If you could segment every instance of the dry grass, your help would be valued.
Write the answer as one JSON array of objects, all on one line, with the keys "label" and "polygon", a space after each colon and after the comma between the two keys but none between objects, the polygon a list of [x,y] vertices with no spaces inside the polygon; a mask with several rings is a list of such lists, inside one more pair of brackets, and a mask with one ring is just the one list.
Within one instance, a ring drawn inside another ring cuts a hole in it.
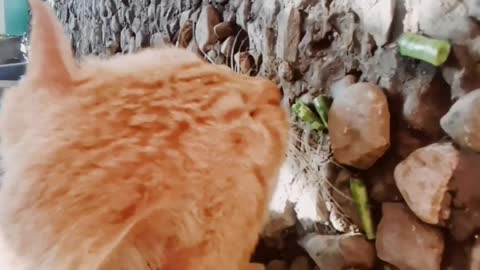
[{"label": "dry grass", "polygon": [[333,193],[337,193],[351,201],[349,196],[336,188],[327,178],[327,167],[328,163],[334,162],[329,139],[328,134],[318,133],[304,128],[301,124],[293,123],[292,126],[290,144],[288,150],[287,157],[295,173],[295,178],[291,181],[302,181],[304,185],[314,185],[318,187],[319,197],[317,208],[321,211],[323,211],[322,215],[328,216],[329,225],[337,230],[344,231],[350,231],[352,225],[344,214],[341,205],[337,203],[332,195]]}]

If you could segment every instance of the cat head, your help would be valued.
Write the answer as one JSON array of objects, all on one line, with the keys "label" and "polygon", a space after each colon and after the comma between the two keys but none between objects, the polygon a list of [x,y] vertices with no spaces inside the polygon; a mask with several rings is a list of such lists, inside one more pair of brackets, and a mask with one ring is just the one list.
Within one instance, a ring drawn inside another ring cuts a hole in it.
[{"label": "cat head", "polygon": [[40,0],[30,0],[32,15],[32,24],[30,58],[25,76],[16,87],[7,90],[3,99],[0,127],[2,150],[6,156],[12,155],[11,160],[19,164],[30,154],[41,160],[42,156],[47,159],[50,153],[74,144],[92,147],[103,144],[106,136],[113,140],[118,139],[154,133],[159,136],[165,131],[183,127],[193,141],[212,140],[228,140],[228,144],[223,151],[232,153],[241,158],[241,152],[247,157],[258,161],[271,160],[270,156],[283,157],[288,128],[286,116],[280,105],[281,94],[277,87],[267,80],[237,75],[222,66],[209,65],[190,51],[175,48],[147,49],[136,54],[115,56],[108,60],[92,58],[76,61],[61,26],[50,8]]}]

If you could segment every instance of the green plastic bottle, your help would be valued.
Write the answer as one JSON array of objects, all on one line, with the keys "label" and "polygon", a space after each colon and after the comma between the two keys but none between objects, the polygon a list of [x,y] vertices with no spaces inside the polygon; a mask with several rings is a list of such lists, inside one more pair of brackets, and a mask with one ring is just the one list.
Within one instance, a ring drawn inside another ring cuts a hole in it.
[{"label": "green plastic bottle", "polygon": [[0,23],[0,28],[1,34],[9,36],[19,36],[23,35],[28,32],[30,25],[30,9],[28,0],[0,0],[0,18],[3,22],[3,29],[1,29],[2,23]]}]

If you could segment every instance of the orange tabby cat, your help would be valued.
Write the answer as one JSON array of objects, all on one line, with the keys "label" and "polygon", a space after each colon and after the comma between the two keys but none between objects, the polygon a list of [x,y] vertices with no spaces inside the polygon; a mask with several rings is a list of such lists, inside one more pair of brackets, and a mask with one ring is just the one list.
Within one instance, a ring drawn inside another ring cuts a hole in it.
[{"label": "orange tabby cat", "polygon": [[253,269],[254,265],[248,262],[266,218],[267,208],[285,152],[288,127],[286,115],[279,105],[280,95],[275,85],[262,79],[239,76],[222,67],[207,64],[188,51],[177,49],[146,50],[135,55],[116,56],[109,60],[88,59],[81,64],[75,62],[60,25],[47,5],[38,0],[31,0],[32,14],[31,58],[26,76],[17,87],[5,92],[1,116],[1,152],[5,172],[0,193],[0,231],[5,245],[24,266],[0,266],[1,270],[123,270],[238,270]]}]

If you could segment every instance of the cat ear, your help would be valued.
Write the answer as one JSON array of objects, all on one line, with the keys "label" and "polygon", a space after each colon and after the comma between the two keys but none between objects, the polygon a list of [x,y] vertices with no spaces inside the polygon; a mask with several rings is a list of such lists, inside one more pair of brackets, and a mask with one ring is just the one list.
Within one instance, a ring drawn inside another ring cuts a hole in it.
[{"label": "cat ear", "polygon": [[36,85],[42,87],[61,86],[65,86],[72,82],[72,77],[75,73],[76,65],[69,43],[66,38],[61,25],[50,7],[41,0],[30,0],[30,4],[32,17],[31,22],[31,40],[29,62],[27,67],[26,78],[34,81]]}]

